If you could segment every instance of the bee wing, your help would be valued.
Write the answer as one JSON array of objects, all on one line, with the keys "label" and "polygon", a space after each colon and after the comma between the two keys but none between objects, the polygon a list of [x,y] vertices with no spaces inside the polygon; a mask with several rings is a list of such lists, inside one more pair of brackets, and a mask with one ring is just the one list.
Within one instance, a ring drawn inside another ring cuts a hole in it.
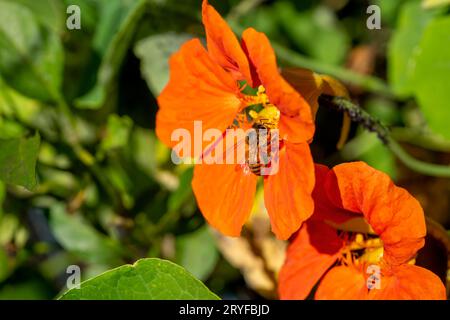
[{"label": "bee wing", "polygon": [[239,128],[232,128],[225,130],[222,134],[222,136],[218,138],[210,144],[205,149],[201,157],[199,162],[207,161],[209,160],[215,163],[222,164],[224,163],[229,164],[245,164],[247,148],[246,143],[247,131],[243,129]]}]

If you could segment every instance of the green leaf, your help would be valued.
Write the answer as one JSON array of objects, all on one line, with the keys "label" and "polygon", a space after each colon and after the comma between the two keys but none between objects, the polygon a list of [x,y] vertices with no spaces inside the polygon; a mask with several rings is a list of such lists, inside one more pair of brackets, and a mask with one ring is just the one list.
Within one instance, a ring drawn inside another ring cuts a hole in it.
[{"label": "green leaf", "polygon": [[393,25],[394,25],[399,12],[401,6],[406,2],[412,0],[398,0],[394,1],[390,0],[376,0],[374,4],[378,5],[380,8],[382,13],[381,17],[384,24]]},{"label": "green leaf", "polygon": [[43,282],[36,280],[31,280],[18,283],[11,284],[7,284],[2,287],[0,291],[0,300],[42,300],[51,299],[51,289]]},{"label": "green leaf", "polygon": [[11,272],[10,264],[8,254],[4,248],[2,247],[0,247],[0,283],[7,279]]},{"label": "green leaf", "polygon": [[31,191],[37,185],[35,170],[36,162],[38,154],[40,142],[40,137],[37,133],[34,137],[28,138],[18,138],[14,139],[0,140],[0,180],[10,184],[23,186]]},{"label": "green leaf", "polygon": [[131,140],[128,146],[128,154],[132,155],[136,164],[138,168],[145,172],[149,176],[153,176],[156,171],[157,167],[156,154],[156,149],[157,139],[153,131],[140,128],[141,127],[135,127],[131,135]]},{"label": "green leaf", "polygon": [[360,160],[364,161],[368,164],[376,169],[381,171],[387,174],[394,180],[396,180],[398,176],[398,172],[397,167],[396,158],[390,151],[376,136],[372,134],[373,135],[367,136],[365,143],[372,144],[372,148],[367,152],[360,156]]},{"label": "green leaf", "polygon": [[278,13],[279,20],[290,40],[295,44],[297,48],[311,56],[321,61],[332,64],[339,64],[343,62],[346,56],[350,46],[350,38],[340,24],[333,11],[327,7],[323,6],[319,6],[313,10],[298,12],[293,8],[293,4],[289,2],[280,2],[275,8]]},{"label": "green leaf", "polygon": [[20,223],[17,216],[13,214],[5,214],[0,221],[0,246],[4,246],[9,243],[14,241],[14,237],[16,233],[19,228]]},{"label": "green leaf", "polygon": [[[6,85],[6,83],[0,79],[0,114],[5,115],[5,118],[14,119],[22,124],[25,124],[31,127],[34,127],[42,133],[43,129],[36,119],[39,116],[44,116],[43,114],[46,109],[39,101],[32,99],[21,94]],[[43,127],[47,128],[51,125],[46,125]]]},{"label": "green leaf", "polygon": [[106,272],[96,277],[82,283],[80,289],[72,289],[65,293],[60,299],[67,300],[174,300],[217,300],[218,298],[215,294],[208,290],[206,286],[181,267],[175,264],[165,260],[151,258],[139,260],[133,265],[125,265]]},{"label": "green leaf", "polygon": [[389,43],[388,52],[388,75],[389,81],[394,90],[397,94],[405,97],[413,94],[414,85],[413,81],[416,64],[415,62],[419,49],[419,44],[425,29],[432,19],[436,16],[438,12],[434,10],[424,10],[421,6],[420,2],[412,1],[407,3],[402,7],[397,28]]},{"label": "green leaf", "polygon": [[396,158],[378,138],[375,134],[365,131],[361,131],[354,139],[347,143],[341,151],[342,158],[347,161],[361,160],[366,162],[371,166],[386,173],[394,180],[397,178],[397,173]]},{"label": "green leaf", "polygon": [[213,238],[209,229],[205,226],[192,233],[177,237],[176,242],[176,262],[184,267],[196,277],[202,280],[207,279],[216,265],[219,255]]},{"label": "green leaf", "polygon": [[55,32],[61,32],[65,26],[65,20],[66,8],[61,0],[38,0],[40,1],[32,0],[1,0],[4,1],[14,2],[24,6],[31,10],[38,21],[43,25],[51,29]]},{"label": "green leaf", "polygon": [[104,172],[108,179],[112,185],[120,194],[121,200],[122,198],[122,203],[126,209],[131,209],[134,204],[134,199],[133,195],[134,187],[133,181],[130,178],[129,173],[118,163],[114,162],[109,166],[108,166]]},{"label": "green leaf", "polygon": [[1,180],[0,182],[0,219],[1,221],[4,212],[3,209],[3,203],[5,199],[6,193],[6,186]]},{"label": "green leaf", "polygon": [[276,13],[277,12],[270,7],[266,6],[259,6],[253,10],[248,14],[242,17],[241,22],[242,27],[246,28],[251,27],[257,30],[266,34],[270,39],[274,39],[279,37],[279,28]]},{"label": "green leaf", "polygon": [[7,1],[0,1],[0,74],[9,85],[21,93],[30,97],[42,100],[54,100],[59,93],[62,80],[63,62],[63,48],[57,35],[41,28],[36,18],[28,8],[19,4]]},{"label": "green leaf", "polygon": [[193,37],[187,34],[179,34],[170,32],[151,36],[139,41],[134,48],[135,53],[141,60],[141,72],[145,79],[150,89],[156,97],[158,95],[166,85],[169,79],[169,57],[180,48],[181,45]]},{"label": "green leaf", "polygon": [[450,70],[450,16],[437,19],[429,24],[424,33],[423,38],[420,44],[420,52],[416,60],[415,85],[415,90],[419,103],[421,109],[431,129],[445,138],[450,140],[450,131],[448,123],[448,119],[450,119],[449,96]]},{"label": "green leaf", "polygon": [[[114,83],[128,49],[134,36],[135,31],[141,19],[145,12],[146,0],[116,0],[103,3],[101,11],[103,15],[100,19],[100,22],[94,42],[94,46],[102,57],[102,61],[97,74],[97,81],[95,86],[85,95],[79,98],[75,101],[75,105],[79,108],[86,109],[98,109],[105,103],[106,99],[112,92]],[[103,48],[107,48],[105,52]]]},{"label": "green leaf", "polygon": [[26,134],[26,131],[21,124],[18,123],[18,122],[3,118],[0,117],[0,139],[9,139],[18,138]]},{"label": "green leaf", "polygon": [[129,117],[125,116],[121,117],[115,114],[111,114],[108,118],[106,134],[101,143],[101,148],[105,151],[125,146],[129,141],[130,133],[133,123]]},{"label": "green leaf", "polygon": [[120,257],[120,252],[118,247],[114,240],[101,234],[86,221],[83,217],[78,214],[71,214],[67,213],[64,204],[60,203],[56,203],[51,207],[50,214],[50,225],[55,237],[61,245],[68,251],[74,254],[85,261],[112,266],[117,265],[121,263]]},{"label": "green leaf", "polygon": [[191,183],[193,176],[193,167],[190,167],[183,172],[180,177],[179,185],[175,191],[170,195],[168,202],[168,210],[172,212],[172,211],[176,211],[180,209],[180,208],[187,199],[193,196]]},{"label": "green leaf", "polygon": [[441,6],[450,5],[450,0],[422,0],[422,6],[425,8],[432,8]]}]

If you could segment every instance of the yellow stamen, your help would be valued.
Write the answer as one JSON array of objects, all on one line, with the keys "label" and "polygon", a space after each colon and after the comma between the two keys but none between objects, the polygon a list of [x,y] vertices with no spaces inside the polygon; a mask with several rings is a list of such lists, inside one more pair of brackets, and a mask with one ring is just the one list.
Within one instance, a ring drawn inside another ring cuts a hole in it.
[{"label": "yellow stamen", "polygon": [[362,263],[363,262],[371,264],[375,264],[378,263],[381,259],[383,255],[383,247],[376,247],[378,248],[374,248],[366,249],[364,253],[359,259]]},{"label": "yellow stamen", "polygon": [[355,242],[358,244],[363,244],[364,242],[364,238],[362,234],[360,233],[358,233],[355,238]]},{"label": "yellow stamen", "polygon": [[[343,251],[343,255],[345,256],[343,261],[348,264],[351,263],[357,266],[363,263],[378,263],[381,259],[383,255],[383,244],[380,238],[373,238],[365,240],[363,233],[357,233],[352,241],[345,247]],[[356,251],[362,250],[364,251],[360,256]]]},{"label": "yellow stamen", "polygon": [[261,104],[264,108],[268,103],[269,105],[269,100],[267,94],[265,93],[265,89],[261,84],[258,88],[257,95],[245,95],[244,97],[245,105],[248,106],[257,105]]},{"label": "yellow stamen", "polygon": [[249,110],[249,116],[253,119],[253,123],[266,127],[268,129],[274,129],[278,128],[280,117],[280,112],[278,108],[274,105],[270,103],[264,87],[261,84],[258,88],[257,95],[255,96],[244,96],[246,106],[258,105],[262,105],[263,109],[258,112],[254,110]]}]

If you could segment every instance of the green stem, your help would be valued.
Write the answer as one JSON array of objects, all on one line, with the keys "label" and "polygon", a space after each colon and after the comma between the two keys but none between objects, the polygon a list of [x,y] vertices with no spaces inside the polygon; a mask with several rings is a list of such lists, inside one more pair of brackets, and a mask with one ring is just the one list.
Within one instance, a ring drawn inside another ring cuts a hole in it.
[{"label": "green stem", "polygon": [[450,152],[450,141],[444,139],[429,132],[424,132],[410,128],[396,127],[391,129],[391,134],[393,138],[400,142],[404,142],[424,148],[429,150],[441,152]]},{"label": "green stem", "polygon": [[286,64],[291,66],[309,69],[318,73],[329,75],[349,84],[357,86],[369,91],[388,97],[394,98],[394,94],[389,87],[383,80],[376,77],[360,74],[350,70],[334,65],[329,64],[309,58],[300,54],[277,43],[271,43],[280,60]]},{"label": "green stem", "polygon": [[379,138],[383,143],[387,144],[389,137],[390,133],[388,128],[382,124],[379,120],[374,118],[367,112],[357,105],[353,103],[349,100],[343,97],[338,97],[327,95],[321,95],[318,100],[320,106],[326,106],[340,112],[344,112],[348,114],[351,120],[358,123],[364,127],[368,131],[376,133]]},{"label": "green stem", "polygon": [[408,154],[392,137],[389,129],[380,122],[358,106],[345,98],[341,97],[335,97],[327,95],[323,95],[319,97],[319,104],[322,106],[326,106],[338,111],[347,113],[353,121],[358,123],[368,131],[375,132],[382,142],[388,147],[391,152],[397,156],[399,160],[412,170],[430,176],[450,178],[450,166],[434,164],[422,161],[415,158]]},{"label": "green stem", "polygon": [[443,177],[450,178],[450,166],[438,165],[429,163],[416,159],[411,156],[393,139],[389,138],[387,147],[406,165],[406,166],[415,171],[426,175],[438,177]]}]

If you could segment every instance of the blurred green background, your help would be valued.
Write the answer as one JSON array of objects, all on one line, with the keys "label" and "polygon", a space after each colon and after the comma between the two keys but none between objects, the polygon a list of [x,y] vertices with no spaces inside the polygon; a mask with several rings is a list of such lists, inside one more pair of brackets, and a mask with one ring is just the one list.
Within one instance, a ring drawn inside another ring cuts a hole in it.
[{"label": "blurred green background", "polygon": [[[168,79],[167,59],[186,39],[205,36],[201,21],[201,0],[0,0],[0,299],[52,299],[66,288],[67,266],[75,264],[81,267],[83,280],[109,269],[145,257],[160,257],[171,260],[183,266],[221,297],[251,299],[273,296],[273,285],[258,285],[262,280],[249,277],[248,259],[270,271],[269,280],[273,280],[276,267],[271,267],[270,255],[278,266],[284,257],[275,248],[265,255],[257,250],[245,249],[245,241],[257,240],[257,232],[246,233],[242,246],[224,243],[207,227],[196,205],[191,188],[192,166],[174,166],[170,160],[170,151],[155,138],[156,98]],[[450,85],[450,26],[449,1],[383,0],[262,1],[254,0],[210,0],[211,4],[227,19],[237,32],[251,26],[267,34],[277,51],[281,66],[311,68],[315,71],[330,74],[348,85],[352,99],[392,128],[392,134],[413,158],[449,167],[450,159],[450,108],[448,96]],[[406,166],[372,134],[353,125],[348,143],[339,152],[336,147],[342,124],[342,115],[320,107],[317,122],[317,132],[312,148],[316,162],[332,165],[345,161],[362,160],[387,173],[419,199],[427,215],[450,230],[450,183],[448,178],[418,173]],[[81,30],[70,30],[66,27],[67,7],[74,4],[81,8]],[[370,30],[366,27],[367,7],[375,3],[381,10],[381,29]],[[446,271],[446,255],[436,262],[430,256],[423,261],[425,266],[437,265],[441,273]],[[232,258],[226,248],[239,252]]]}]

